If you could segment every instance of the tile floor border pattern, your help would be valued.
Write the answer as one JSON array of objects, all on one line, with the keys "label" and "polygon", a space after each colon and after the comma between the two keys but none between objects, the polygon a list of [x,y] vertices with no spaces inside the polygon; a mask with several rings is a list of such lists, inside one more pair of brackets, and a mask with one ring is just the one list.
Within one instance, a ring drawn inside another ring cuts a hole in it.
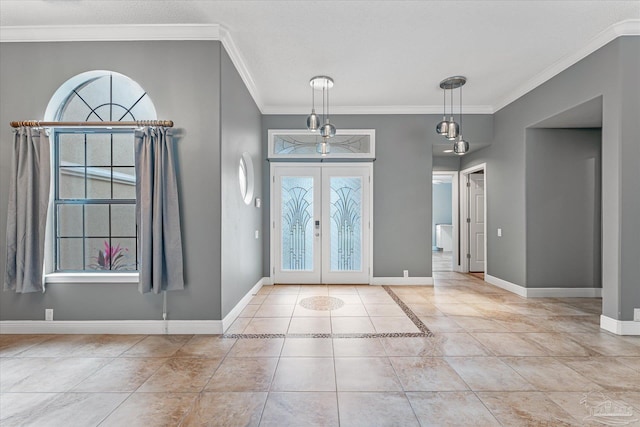
[{"label": "tile floor border pattern", "polygon": [[397,332],[375,333],[313,333],[291,334],[223,334],[222,338],[245,339],[265,339],[288,338],[398,338],[433,337],[434,335],[418,317],[392,290],[389,286],[383,285],[382,287],[393,300],[420,331],[421,332]]},{"label": "tile floor border pattern", "polygon": [[389,286],[383,285],[382,287],[403,311],[406,315],[423,334],[427,337],[432,337],[433,334],[427,327],[409,307],[393,292]]}]

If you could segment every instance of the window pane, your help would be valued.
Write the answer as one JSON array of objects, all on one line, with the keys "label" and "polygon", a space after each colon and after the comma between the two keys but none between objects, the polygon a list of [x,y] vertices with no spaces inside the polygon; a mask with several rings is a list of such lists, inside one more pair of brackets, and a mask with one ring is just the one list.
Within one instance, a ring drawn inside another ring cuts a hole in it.
[{"label": "window pane", "polygon": [[63,237],[83,237],[82,220],[82,213],[83,205],[59,205],[57,212],[58,232],[58,236]]},{"label": "window pane", "polygon": [[86,134],[87,141],[86,145],[87,157],[87,166],[111,166],[111,134]]},{"label": "window pane", "polygon": [[362,243],[361,239],[362,195],[362,177],[330,177],[331,195],[330,205],[331,224],[330,228],[331,248],[331,271],[361,271],[361,253]]},{"label": "window pane", "polygon": [[59,134],[59,160],[61,166],[75,166],[84,165],[85,160],[84,159],[85,153],[84,134]]},{"label": "window pane", "polygon": [[58,184],[59,198],[64,199],[76,199],[85,198],[85,181],[84,177],[85,171],[85,167],[60,167],[58,175]]},{"label": "window pane", "polygon": [[111,199],[111,168],[99,168],[93,167],[91,168],[87,168],[87,198],[92,199]]},{"label": "window pane", "polygon": [[113,247],[112,250],[114,253],[112,264],[112,270],[125,271],[137,271],[136,258],[136,238],[112,238],[112,243]]},{"label": "window pane", "polygon": [[112,135],[113,139],[113,166],[135,166],[134,157],[134,138],[133,134],[116,134],[118,133]]},{"label": "window pane", "polygon": [[282,177],[282,185],[281,192],[282,204],[281,208],[282,214],[282,266],[282,270],[296,270],[309,271],[313,270],[313,177]]},{"label": "window pane", "polygon": [[[100,105],[109,101],[110,95],[110,77],[106,75],[88,81],[76,89],[76,93],[82,98],[80,102],[89,106],[87,112],[82,120],[95,121],[105,121],[109,120],[108,113],[105,117],[104,112],[99,112],[100,118],[97,117],[95,113],[91,114],[91,109],[95,109]],[[65,111],[64,115],[66,119],[76,120],[81,118],[76,116],[72,119],[71,112],[66,110]]]},{"label": "window pane", "polygon": [[85,241],[85,253],[87,269],[96,270],[105,270],[107,271],[111,269],[111,261],[110,257],[111,249],[109,245],[109,239],[101,238],[87,238]]},{"label": "window pane", "polygon": [[87,117],[91,114],[92,107],[88,106],[84,101],[77,96],[78,95],[72,94],[65,105],[59,120],[64,121],[85,121]]},{"label": "window pane", "polygon": [[112,236],[125,237],[136,237],[136,231],[135,205],[112,205],[111,210],[111,230]]},{"label": "window pane", "polygon": [[107,238],[109,235],[109,205],[85,205],[85,229],[86,237],[98,237]]},{"label": "window pane", "polygon": [[62,238],[58,240],[58,270],[83,270],[83,238]]},{"label": "window pane", "polygon": [[114,183],[113,188],[113,199],[136,199],[135,186],[135,167],[113,167],[113,179]]},{"label": "window pane", "polygon": [[135,247],[136,243],[136,239],[118,239],[112,238],[110,244],[109,239],[99,239],[87,239],[85,244],[88,267],[93,270],[112,271],[136,271]]}]

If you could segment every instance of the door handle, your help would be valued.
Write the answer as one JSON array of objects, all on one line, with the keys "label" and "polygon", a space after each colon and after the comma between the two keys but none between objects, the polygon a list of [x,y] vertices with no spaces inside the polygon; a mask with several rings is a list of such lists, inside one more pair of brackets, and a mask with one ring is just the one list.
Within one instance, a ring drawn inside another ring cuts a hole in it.
[{"label": "door handle", "polygon": [[315,228],[317,231],[315,234],[316,237],[319,237],[320,235],[319,231],[320,229],[320,222],[321,221],[317,220],[315,222]]}]

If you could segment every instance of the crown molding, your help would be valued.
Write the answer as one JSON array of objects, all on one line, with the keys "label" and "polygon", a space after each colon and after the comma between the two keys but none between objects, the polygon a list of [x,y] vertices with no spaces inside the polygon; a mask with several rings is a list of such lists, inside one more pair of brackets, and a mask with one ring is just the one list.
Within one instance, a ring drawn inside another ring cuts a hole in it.
[{"label": "crown molding", "polygon": [[246,62],[242,54],[236,45],[227,29],[223,27],[219,27],[219,31],[220,39],[225,49],[249,92],[261,113],[264,114],[264,105],[254,80],[246,64]]},{"label": "crown molding", "polygon": [[[0,42],[52,42],[75,41],[134,41],[157,40],[212,40],[221,41],[261,113],[277,115],[288,114],[308,114],[307,107],[295,106],[280,106],[264,105],[258,89],[243,56],[234,42],[228,30],[217,24],[144,24],[140,25],[86,25],[30,26],[0,26]],[[591,42],[576,52],[561,59],[499,100],[495,105],[464,105],[464,114],[493,114],[573,65],[615,39],[622,36],[640,36],[640,19],[631,19],[614,24],[596,36]],[[389,106],[354,106],[332,107],[333,114],[441,114],[441,106],[405,106],[391,105]]]},{"label": "crown molding", "polygon": [[[442,115],[442,105],[410,106],[412,105],[402,106],[395,105],[387,106],[335,106],[331,105],[331,115],[344,115],[353,114],[370,115],[417,114],[422,115],[427,114]],[[281,115],[309,115],[309,106],[275,106],[265,106],[262,114]],[[463,114],[493,114],[494,110],[490,105],[463,105]]]},{"label": "crown molding", "polygon": [[142,41],[165,40],[210,40],[221,41],[251,95],[261,112],[263,112],[263,105],[256,85],[243,57],[227,29],[217,24],[145,24],[141,25],[83,25],[61,26],[6,26],[0,27],[0,42],[54,42],[77,41]]},{"label": "crown molding", "polygon": [[76,41],[132,41],[155,40],[220,40],[221,34],[221,26],[217,24],[156,24],[124,25],[117,24],[113,25],[63,25],[41,26],[0,26],[0,42],[53,42]]},{"label": "crown molding", "polygon": [[494,106],[494,111],[498,111],[523,96],[529,92],[575,64],[597,50],[619,37],[624,36],[636,36],[640,35],[640,19],[630,19],[615,24],[600,33],[581,49],[561,59],[547,68],[501,99]]}]

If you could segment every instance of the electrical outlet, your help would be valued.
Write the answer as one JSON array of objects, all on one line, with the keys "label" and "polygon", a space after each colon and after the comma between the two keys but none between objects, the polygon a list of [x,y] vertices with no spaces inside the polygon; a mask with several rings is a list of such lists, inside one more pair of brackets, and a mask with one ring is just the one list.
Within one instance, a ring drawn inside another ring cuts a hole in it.
[{"label": "electrical outlet", "polygon": [[640,323],[640,308],[635,308],[634,311],[634,321],[639,321]]},{"label": "electrical outlet", "polygon": [[259,239],[259,230],[255,230],[254,236],[255,234],[255,239]]},{"label": "electrical outlet", "polygon": [[403,277],[407,278],[408,276],[409,278],[409,271],[407,270],[403,270]]},{"label": "electrical outlet", "polygon": [[48,321],[53,321],[53,309],[45,309],[45,320]]},{"label": "electrical outlet", "polygon": [[503,229],[499,228],[497,230],[497,235],[498,237],[502,237],[502,230]]}]

